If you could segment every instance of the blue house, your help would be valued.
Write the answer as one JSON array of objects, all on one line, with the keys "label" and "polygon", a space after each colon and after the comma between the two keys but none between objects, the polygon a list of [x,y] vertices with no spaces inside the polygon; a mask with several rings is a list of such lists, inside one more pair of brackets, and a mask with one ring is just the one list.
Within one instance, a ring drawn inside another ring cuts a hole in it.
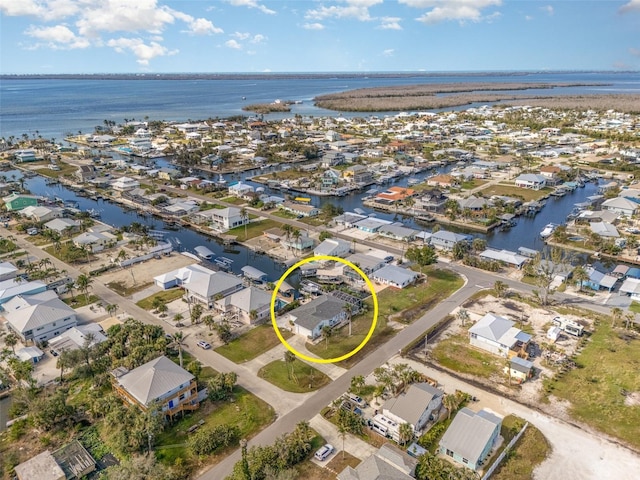
[{"label": "blue house", "polygon": [[446,455],[458,463],[475,471],[479,471],[496,444],[501,429],[501,418],[483,409],[477,413],[467,408],[462,408],[458,413],[445,433],[439,443],[439,453]]},{"label": "blue house", "polygon": [[590,266],[585,268],[586,273],[589,275],[589,279],[581,282],[581,286],[584,287],[589,288],[596,291],[603,290],[603,289],[611,292],[614,287],[616,283],[619,279],[614,276],[600,272],[593,267]]}]

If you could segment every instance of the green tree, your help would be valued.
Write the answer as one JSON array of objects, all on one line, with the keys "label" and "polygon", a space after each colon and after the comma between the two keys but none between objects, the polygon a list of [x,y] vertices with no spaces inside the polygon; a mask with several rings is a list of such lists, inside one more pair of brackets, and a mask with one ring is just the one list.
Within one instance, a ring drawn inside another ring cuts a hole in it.
[{"label": "green tree", "polygon": [[223,319],[223,321],[215,324],[214,329],[219,338],[224,344],[228,344],[231,340],[233,336],[229,322]]},{"label": "green tree", "polygon": [[573,270],[572,275],[573,279],[577,284],[580,292],[584,291],[583,290],[583,282],[588,281],[590,277],[589,276],[586,270],[582,265],[577,265]]},{"label": "green tree", "polygon": [[414,438],[414,431],[412,426],[408,423],[403,423],[399,425],[398,431],[399,437],[399,441],[400,445],[404,446]]},{"label": "green tree", "polygon": [[88,301],[88,292],[91,287],[92,282],[93,284],[93,279],[88,276],[84,274],[82,274],[77,277],[76,282],[77,288],[83,293],[85,297],[85,301]]},{"label": "green tree", "polygon": [[422,273],[423,267],[429,265],[433,264],[437,262],[437,255],[434,248],[428,244],[423,246],[413,246],[407,249],[405,256],[411,261],[415,263],[420,266],[420,273]]},{"label": "green tree", "polygon": [[329,339],[332,335],[333,333],[333,329],[328,325],[324,325],[321,330],[322,331],[322,335],[325,340],[325,349],[329,348],[328,347]]},{"label": "green tree", "polygon": [[191,312],[191,319],[194,324],[200,323],[199,322],[201,315],[202,317],[203,311],[203,306],[199,303],[197,303],[192,307]]},{"label": "green tree", "polygon": [[508,286],[505,282],[498,280],[496,281],[495,281],[493,286],[493,290],[495,294],[498,298],[503,298],[506,294],[508,290]]},{"label": "green tree", "polygon": [[19,341],[19,337],[13,332],[11,332],[6,335],[4,340],[6,345],[11,348],[14,354],[15,354],[15,347]]},{"label": "green tree", "polygon": [[611,320],[612,318],[611,328],[615,328],[616,324],[622,319],[623,313],[622,309],[618,307],[615,307],[611,309]]},{"label": "green tree", "polygon": [[172,335],[172,339],[178,348],[179,356],[179,363],[180,367],[183,367],[183,348],[185,335],[182,331],[178,331]]},{"label": "green tree", "polygon": [[298,383],[295,375],[294,368],[294,364],[296,357],[292,352],[287,349],[284,354],[284,360],[287,367],[288,378]]},{"label": "green tree", "polygon": [[365,379],[363,375],[357,375],[351,378],[349,391],[355,394],[361,393],[360,392],[365,385]]},{"label": "green tree", "polygon": [[459,320],[460,320],[463,327],[464,327],[466,323],[469,319],[469,312],[465,309],[461,307],[458,311],[456,315]]}]

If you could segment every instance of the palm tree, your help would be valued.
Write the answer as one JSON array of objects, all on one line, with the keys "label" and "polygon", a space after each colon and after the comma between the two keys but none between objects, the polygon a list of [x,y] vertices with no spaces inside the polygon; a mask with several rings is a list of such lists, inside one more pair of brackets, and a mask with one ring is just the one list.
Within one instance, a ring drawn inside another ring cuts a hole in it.
[{"label": "palm tree", "polygon": [[296,357],[293,353],[288,350],[286,350],[284,354],[284,360],[287,367],[288,377],[290,380],[294,380],[297,384],[297,381],[294,370],[294,363],[296,359]]},{"label": "palm tree", "polygon": [[72,280],[69,280],[65,285],[66,289],[70,292],[72,299],[73,302],[75,302],[75,296],[74,291],[76,287],[76,283]]},{"label": "palm tree", "polygon": [[18,342],[19,338],[18,337],[14,332],[9,332],[5,337],[5,344],[10,347],[11,347],[14,354],[15,354],[15,346]]},{"label": "palm tree", "polygon": [[614,328],[617,323],[621,320],[623,313],[622,309],[618,307],[615,307],[611,309],[611,315],[612,321],[611,328]]},{"label": "palm tree", "polygon": [[399,443],[404,446],[407,443],[413,439],[414,435],[413,427],[408,423],[402,423],[398,429],[399,439]]},{"label": "palm tree", "polygon": [[448,419],[450,419],[451,415],[452,414],[454,410],[456,410],[459,404],[459,400],[458,399],[455,395],[451,394],[445,394],[442,401],[444,407],[448,409]]},{"label": "palm tree", "polygon": [[177,331],[179,332],[174,333],[172,337],[174,342],[178,346],[179,354],[179,361],[180,367],[183,367],[183,358],[182,351],[183,341],[185,337],[182,331]]},{"label": "palm tree", "polygon": [[349,338],[352,334],[352,311],[351,306],[347,303],[345,303],[342,308],[342,310],[346,313],[348,321],[349,330],[348,334]]},{"label": "palm tree", "polygon": [[347,432],[347,430],[345,426],[341,421],[338,426],[338,433],[342,440],[342,456],[344,462],[345,456],[345,440]]},{"label": "palm tree", "polygon": [[498,298],[500,298],[504,297],[508,289],[508,285],[504,282],[503,282],[499,280],[494,282],[493,288],[494,292]]},{"label": "palm tree", "polygon": [[331,337],[333,332],[331,327],[328,325],[324,325],[321,331],[326,343],[325,344],[325,349],[329,348],[328,347],[329,338]]},{"label": "palm tree", "polygon": [[85,301],[88,301],[88,291],[91,287],[92,282],[93,284],[93,279],[88,276],[84,274],[80,274],[76,280],[77,287],[84,293],[85,297]]},{"label": "palm tree", "polygon": [[589,280],[589,276],[584,267],[580,265],[579,265],[573,270],[573,274],[574,282],[575,280],[578,285],[580,293],[581,292],[583,291],[583,282]]},{"label": "palm tree", "polygon": [[[291,235],[293,238],[295,243],[293,244],[297,246],[299,240],[302,235],[299,229],[294,229],[291,234]],[[297,255],[296,250],[294,246],[294,255]],[[302,248],[300,248],[300,251],[302,251]]]},{"label": "palm tree", "polygon": [[115,304],[108,304],[105,308],[107,312],[110,316],[113,316],[118,309],[118,306]]},{"label": "palm tree", "polygon": [[457,317],[461,322],[462,326],[464,327],[466,322],[470,318],[469,314],[467,310],[463,308],[460,308],[457,313]]},{"label": "palm tree", "polygon": [[244,207],[242,207],[240,211],[240,216],[244,224],[245,228],[245,242],[247,239],[247,232],[248,216],[248,212],[246,208]]},{"label": "palm tree", "polygon": [[635,314],[633,313],[627,313],[625,316],[625,329],[627,330],[629,329],[629,325],[635,321]]}]

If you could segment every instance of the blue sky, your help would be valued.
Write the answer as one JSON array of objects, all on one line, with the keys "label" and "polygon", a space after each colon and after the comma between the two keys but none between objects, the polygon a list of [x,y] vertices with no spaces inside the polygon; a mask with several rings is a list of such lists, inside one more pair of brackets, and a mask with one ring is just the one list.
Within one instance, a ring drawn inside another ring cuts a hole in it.
[{"label": "blue sky", "polygon": [[0,0],[0,73],[273,72],[374,71],[587,70],[640,70],[640,0],[563,1],[477,0],[199,0]]}]

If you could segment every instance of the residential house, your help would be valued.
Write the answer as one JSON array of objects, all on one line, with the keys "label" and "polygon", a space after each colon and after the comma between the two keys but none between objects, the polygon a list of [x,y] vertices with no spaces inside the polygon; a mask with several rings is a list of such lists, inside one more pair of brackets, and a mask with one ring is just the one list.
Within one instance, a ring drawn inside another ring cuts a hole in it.
[{"label": "residential house", "polygon": [[447,174],[439,174],[431,177],[427,179],[427,185],[434,187],[438,187],[449,188],[454,187],[458,185],[458,180],[454,176]]},{"label": "residential house", "polygon": [[281,239],[280,243],[285,247],[291,249],[301,252],[305,250],[310,249],[314,247],[315,243],[314,239],[308,236],[308,233],[305,231],[300,233],[300,236],[296,238],[296,237],[292,235],[287,238]]},{"label": "residential house", "polygon": [[540,190],[546,186],[547,180],[543,175],[535,174],[521,174],[516,178],[515,183],[516,187],[531,189],[536,190]]},{"label": "residential house", "polygon": [[622,197],[616,197],[605,201],[602,204],[602,209],[612,211],[629,218],[636,214],[636,213],[640,204],[628,198]]},{"label": "residential house", "polygon": [[354,165],[349,167],[343,171],[343,176],[345,180],[351,183],[357,183],[368,184],[373,181],[373,174],[369,171],[367,167],[363,165]]},{"label": "residential house", "polygon": [[520,255],[515,252],[504,250],[486,249],[478,255],[484,260],[491,260],[500,262],[502,264],[515,267],[521,269],[526,262],[530,260],[530,258]]},{"label": "residential house", "polygon": [[438,413],[442,405],[442,401],[444,392],[427,383],[422,382],[410,385],[407,391],[397,397],[387,400],[382,408],[383,415],[400,424],[409,423],[413,429],[414,434],[417,435],[421,432],[430,420],[437,420]]},{"label": "residential house", "polygon": [[324,326],[328,326],[332,328],[339,324],[347,318],[347,313],[344,307],[345,302],[333,296],[326,295],[322,295],[289,312],[289,321],[292,322],[294,334],[295,333],[314,340],[320,337]]},{"label": "residential house", "polygon": [[231,294],[244,288],[242,279],[233,275],[227,273],[214,271],[199,265],[191,265],[167,273],[159,276],[154,277],[154,282],[159,286],[165,290],[176,286],[180,286],[184,288],[186,292],[186,297],[188,301],[197,301],[204,304],[209,308],[213,307],[216,300]]},{"label": "residential house", "polygon": [[30,295],[26,294],[15,296],[2,305],[5,317],[10,328],[24,341],[33,341],[37,343],[46,341],[77,325],[76,311],[60,300],[54,291],[49,290]]},{"label": "residential house", "polygon": [[62,468],[58,465],[50,451],[47,450],[14,467],[14,470],[18,480],[66,480],[66,475]]},{"label": "residential house", "polygon": [[20,215],[26,218],[29,218],[37,222],[46,222],[55,218],[61,218],[63,215],[62,209],[56,207],[34,206],[29,206],[24,208],[20,211]]},{"label": "residential house", "polygon": [[215,301],[215,308],[223,313],[235,315],[237,319],[248,325],[258,324],[262,322],[270,316],[270,310],[271,294],[252,286],[238,291],[221,299]]},{"label": "residential house", "polygon": [[592,232],[602,237],[609,238],[619,238],[620,234],[615,226],[608,222],[591,222],[589,226]]},{"label": "residential house", "polygon": [[323,172],[321,177],[322,185],[322,189],[325,190],[331,189],[338,185],[341,177],[340,172],[330,168]]},{"label": "residential house", "polygon": [[410,242],[410,241],[414,240],[417,231],[413,229],[406,227],[401,223],[392,223],[394,224],[384,225],[378,229],[378,235],[400,241]]},{"label": "residential house", "polygon": [[306,204],[297,203],[289,201],[284,201],[280,206],[281,209],[288,211],[296,215],[304,217],[312,217],[317,216],[320,212],[318,208],[312,205]]},{"label": "residential house", "polygon": [[469,330],[470,344],[478,348],[503,357],[521,356],[525,358],[528,356],[527,349],[531,339],[530,335],[514,327],[515,322],[488,312],[487,314],[475,323]]},{"label": "residential house", "polygon": [[68,218],[55,218],[44,224],[45,229],[53,231],[62,235],[75,231],[80,227],[81,223],[77,220],[72,219]]},{"label": "residential house", "polygon": [[458,463],[475,471],[481,470],[482,466],[496,445],[500,432],[502,420],[494,414],[486,410],[482,410],[476,413],[465,407],[459,411],[440,441],[438,452],[449,457]]},{"label": "residential house", "polygon": [[91,323],[70,328],[58,336],[50,339],[47,346],[58,355],[65,351],[77,350],[89,346],[93,346],[106,341],[107,337],[104,334],[101,326],[95,323]]},{"label": "residential house", "polygon": [[384,192],[378,193],[375,198],[378,200],[383,200],[394,203],[397,202],[402,201],[415,195],[416,193],[415,189],[394,186],[389,188]]},{"label": "residential house", "polygon": [[371,278],[377,283],[385,285],[389,285],[401,289],[415,283],[419,275],[411,270],[393,265],[385,265],[385,266],[376,271],[371,274]]},{"label": "residential house", "polygon": [[[385,266],[386,262],[382,259],[371,255],[360,253],[354,253],[345,259],[357,266],[365,275],[370,276],[375,272]],[[358,273],[351,268],[345,265],[342,265],[343,271],[343,275],[346,279],[357,283],[364,282],[364,281]]]},{"label": "residential house", "polygon": [[456,233],[444,230],[440,230],[431,234],[430,243],[433,247],[445,250],[453,250],[456,244],[463,242],[467,243],[471,241],[471,237],[468,235]]},{"label": "residential house", "polygon": [[611,292],[619,279],[615,276],[603,273],[597,270],[592,266],[584,268],[589,278],[581,282],[581,287],[586,287],[596,291],[605,290]]},{"label": "residential house", "polygon": [[4,282],[4,281],[13,279],[17,276],[18,268],[9,262],[0,262],[0,282]]},{"label": "residential house", "polygon": [[198,212],[192,215],[195,222],[201,224],[206,223],[210,223],[212,228],[219,231],[226,231],[250,222],[248,215],[244,216],[241,215],[241,209],[234,207],[228,207],[223,209],[211,209]]},{"label": "residential house", "polygon": [[633,298],[636,299],[640,298],[640,279],[634,278],[626,278],[621,286],[619,290],[620,294],[624,294]]},{"label": "residential house", "polygon": [[21,194],[15,192],[3,198],[3,200],[5,203],[5,207],[7,211],[19,211],[27,207],[32,206],[37,206],[38,202],[38,197],[31,195]]},{"label": "residential house", "polygon": [[83,183],[96,178],[97,174],[97,171],[94,165],[81,165],[75,173],[75,175],[79,182]]},{"label": "residential house", "polygon": [[88,248],[93,252],[98,252],[115,245],[118,237],[107,231],[87,231],[77,236],[72,239],[74,245],[79,248]]},{"label": "residential house", "polygon": [[21,295],[31,295],[43,292],[47,289],[47,285],[40,281],[32,281],[28,282],[20,281],[23,279],[10,278],[0,282],[0,306],[3,306],[7,302],[16,296]]},{"label": "residential house", "polygon": [[314,256],[330,256],[341,257],[350,253],[351,249],[351,243],[345,240],[337,238],[330,238],[325,240],[314,248]]},{"label": "residential house", "polygon": [[345,228],[353,228],[360,221],[369,218],[365,215],[363,215],[352,212],[346,212],[338,216],[333,219],[336,224],[345,226]]},{"label": "residential house", "polygon": [[417,460],[409,456],[404,452],[388,443],[384,443],[378,451],[368,457],[354,468],[354,467],[347,466],[343,471],[338,474],[337,480],[413,480],[415,477],[415,469],[417,464]]},{"label": "residential house", "polygon": [[124,176],[116,179],[111,182],[111,188],[116,191],[121,192],[126,192],[140,187],[140,184],[138,180],[128,177]]},{"label": "residential house", "polygon": [[321,162],[321,166],[324,168],[328,168],[343,164],[345,161],[345,156],[340,152],[334,151],[325,153],[322,157]]},{"label": "residential house", "polygon": [[113,385],[116,391],[124,400],[145,410],[156,405],[160,407],[164,415],[172,417],[177,413],[195,410],[199,407],[197,387],[195,377],[165,356],[161,356],[130,371],[123,367],[118,368],[111,372],[113,379]]},{"label": "residential house", "polygon": [[15,161],[18,163],[33,162],[37,160],[36,154],[35,150],[31,149],[22,149],[14,152]]},{"label": "residential house", "polygon": [[248,195],[254,193],[254,188],[250,185],[243,183],[240,181],[235,184],[228,187],[228,191],[230,195],[240,198],[244,198]]},{"label": "residential house", "polygon": [[385,226],[390,225],[394,222],[372,217],[364,217],[363,219],[357,222],[353,225],[360,230],[370,233],[377,233],[379,229]]},{"label": "residential house", "polygon": [[162,167],[158,169],[157,175],[158,179],[168,181],[172,181],[176,179],[180,176],[180,171],[176,169],[168,167]]},{"label": "residential house", "polygon": [[509,365],[505,367],[505,371],[511,380],[518,383],[522,383],[526,381],[532,377],[534,372],[533,362],[516,356],[510,359]]},{"label": "residential house", "polygon": [[547,165],[540,168],[540,175],[541,175],[549,179],[552,179],[558,176],[562,171],[563,170],[559,167],[554,165]]},{"label": "residential house", "polygon": [[421,196],[416,200],[415,208],[419,210],[425,210],[431,212],[438,212],[443,210],[446,202],[448,198],[440,190],[434,189],[430,189],[422,192]]}]

